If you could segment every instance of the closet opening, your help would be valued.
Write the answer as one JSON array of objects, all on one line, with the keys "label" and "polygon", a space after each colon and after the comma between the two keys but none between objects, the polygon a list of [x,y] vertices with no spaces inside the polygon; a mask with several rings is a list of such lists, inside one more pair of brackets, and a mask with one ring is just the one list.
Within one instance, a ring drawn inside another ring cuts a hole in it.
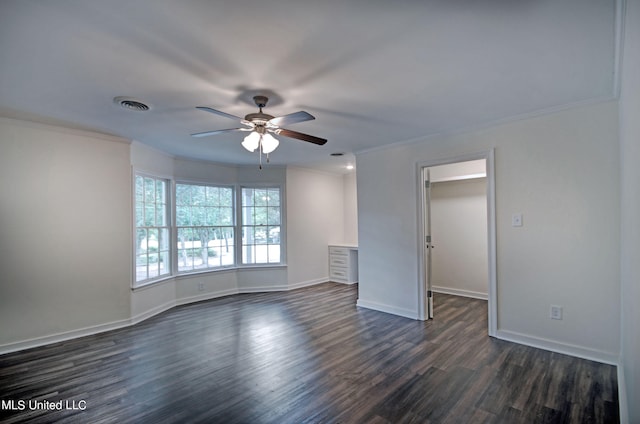
[{"label": "closet opening", "polygon": [[495,335],[496,325],[495,232],[495,197],[493,167],[493,150],[487,153],[419,164],[419,179],[420,195],[419,209],[420,225],[419,256],[420,270],[419,304],[420,318],[424,320],[434,318],[434,306],[439,294],[450,295],[486,300],[488,309],[488,335]]}]

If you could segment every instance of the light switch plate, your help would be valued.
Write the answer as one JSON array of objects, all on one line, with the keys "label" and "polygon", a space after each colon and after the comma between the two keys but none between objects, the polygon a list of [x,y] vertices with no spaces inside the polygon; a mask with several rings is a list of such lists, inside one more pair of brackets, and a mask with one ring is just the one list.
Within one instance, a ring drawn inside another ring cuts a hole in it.
[{"label": "light switch plate", "polygon": [[523,225],[523,216],[521,213],[517,213],[512,215],[512,227],[522,227]]}]

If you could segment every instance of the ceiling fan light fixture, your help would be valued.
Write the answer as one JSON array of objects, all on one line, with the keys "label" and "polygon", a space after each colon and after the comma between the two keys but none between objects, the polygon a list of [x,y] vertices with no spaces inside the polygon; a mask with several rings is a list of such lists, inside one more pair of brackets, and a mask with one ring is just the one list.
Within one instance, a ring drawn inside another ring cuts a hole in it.
[{"label": "ceiling fan light fixture", "polygon": [[259,146],[260,144],[260,140],[261,136],[258,132],[252,131],[249,135],[245,137],[243,143],[242,141],[242,146],[247,150],[250,152],[254,152]]},{"label": "ceiling fan light fixture", "polygon": [[279,145],[279,141],[269,133],[267,133],[262,136],[261,140],[262,150],[263,153],[268,154],[274,151]]}]

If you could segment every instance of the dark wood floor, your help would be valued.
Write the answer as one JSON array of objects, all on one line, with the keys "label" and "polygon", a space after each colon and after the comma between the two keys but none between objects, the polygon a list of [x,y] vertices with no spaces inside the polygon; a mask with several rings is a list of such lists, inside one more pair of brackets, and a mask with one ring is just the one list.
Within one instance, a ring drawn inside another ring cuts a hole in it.
[{"label": "dark wood floor", "polygon": [[42,410],[0,411],[0,422],[155,423],[551,423],[618,423],[616,368],[486,337],[486,301],[436,294],[436,319],[425,323],[356,307],[357,287],[328,283],[291,292],[237,295],[176,308],[132,327],[0,357],[0,393],[3,400],[27,400],[69,401],[87,408],[83,410],[46,411]]}]

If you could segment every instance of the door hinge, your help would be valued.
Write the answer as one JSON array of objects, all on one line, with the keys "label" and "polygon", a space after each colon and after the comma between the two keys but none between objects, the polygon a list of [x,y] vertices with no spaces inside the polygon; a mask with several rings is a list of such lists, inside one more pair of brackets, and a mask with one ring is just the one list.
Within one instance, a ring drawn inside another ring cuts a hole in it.
[{"label": "door hinge", "polygon": [[425,237],[425,242],[427,243],[431,243],[431,237],[432,236],[428,235],[426,236]]},{"label": "door hinge", "polygon": [[425,182],[425,188],[428,189],[430,188],[430,182],[431,181],[427,180]]},{"label": "door hinge", "polygon": [[429,298],[433,297],[433,292],[430,290],[428,290],[427,293],[427,297]]}]

